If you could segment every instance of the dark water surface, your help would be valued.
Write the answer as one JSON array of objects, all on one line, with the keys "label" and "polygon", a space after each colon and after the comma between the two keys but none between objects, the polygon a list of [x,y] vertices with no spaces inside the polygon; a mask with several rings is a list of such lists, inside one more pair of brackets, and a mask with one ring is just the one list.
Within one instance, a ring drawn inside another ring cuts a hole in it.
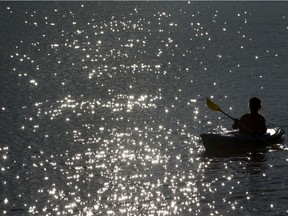
[{"label": "dark water surface", "polygon": [[247,104],[250,97],[257,96],[261,98],[264,106],[263,112],[269,127],[288,129],[287,118],[288,90],[287,85],[288,3],[284,2],[0,2],[0,68],[1,76],[0,113],[1,117],[0,150],[0,214],[7,215],[219,215],[287,215],[288,167],[288,152],[271,150],[265,153],[223,156],[207,156],[199,138],[200,133],[215,130],[230,129],[232,121],[220,113],[216,113],[208,109],[205,104],[206,97],[210,97],[230,115],[238,117],[247,111]]}]

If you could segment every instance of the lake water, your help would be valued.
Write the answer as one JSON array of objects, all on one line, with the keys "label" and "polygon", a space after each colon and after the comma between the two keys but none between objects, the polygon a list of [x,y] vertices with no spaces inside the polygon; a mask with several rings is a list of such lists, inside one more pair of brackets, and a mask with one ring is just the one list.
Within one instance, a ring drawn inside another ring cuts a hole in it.
[{"label": "lake water", "polygon": [[288,215],[288,185],[288,152],[272,150],[265,153],[223,156],[207,156],[199,138],[200,134],[208,131],[230,129],[232,123],[230,119],[207,108],[205,102],[207,96],[220,105],[223,110],[233,116],[238,117],[247,111],[249,98],[257,95],[263,102],[263,113],[269,127],[280,127],[287,131],[288,127],[287,109],[288,95],[287,79],[288,61],[288,2],[139,2],[0,2],[0,15],[1,96],[0,105],[1,124],[0,143],[0,215],[215,215]]}]

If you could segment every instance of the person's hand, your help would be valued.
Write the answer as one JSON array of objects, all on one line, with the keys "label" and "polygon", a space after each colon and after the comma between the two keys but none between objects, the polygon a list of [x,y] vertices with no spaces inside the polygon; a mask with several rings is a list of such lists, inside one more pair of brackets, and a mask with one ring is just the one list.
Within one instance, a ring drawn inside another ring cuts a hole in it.
[{"label": "person's hand", "polygon": [[236,118],[233,118],[234,124],[232,126],[233,129],[238,129],[239,128],[240,120]]},{"label": "person's hand", "polygon": [[233,118],[234,123],[236,124],[240,123],[240,120],[236,118]]}]

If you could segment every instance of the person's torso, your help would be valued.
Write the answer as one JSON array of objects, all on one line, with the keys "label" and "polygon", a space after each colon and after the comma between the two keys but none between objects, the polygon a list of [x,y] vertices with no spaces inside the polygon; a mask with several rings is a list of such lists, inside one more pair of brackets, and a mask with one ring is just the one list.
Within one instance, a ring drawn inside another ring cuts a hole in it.
[{"label": "person's torso", "polygon": [[[242,124],[244,124],[245,127],[243,127],[240,126],[239,131],[241,134],[248,134],[252,132],[253,133],[257,134],[261,133],[265,133],[264,129],[265,130],[266,130],[265,121],[264,117],[259,114],[254,115],[250,114],[247,114],[243,116],[240,121],[241,121]],[[246,127],[247,128],[250,130],[248,132],[247,129],[244,128]]]}]

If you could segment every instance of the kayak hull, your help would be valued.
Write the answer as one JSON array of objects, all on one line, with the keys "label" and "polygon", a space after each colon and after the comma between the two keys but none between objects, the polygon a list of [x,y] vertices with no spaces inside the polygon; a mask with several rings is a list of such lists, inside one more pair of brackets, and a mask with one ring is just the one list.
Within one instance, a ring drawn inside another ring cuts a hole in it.
[{"label": "kayak hull", "polygon": [[204,133],[200,135],[201,139],[206,151],[211,152],[234,151],[239,151],[243,152],[248,151],[259,151],[267,149],[269,145],[281,143],[284,141],[284,135],[285,131],[280,128],[271,128],[267,130],[267,134],[260,136],[244,135],[240,135],[235,131],[230,132],[226,133]]}]

